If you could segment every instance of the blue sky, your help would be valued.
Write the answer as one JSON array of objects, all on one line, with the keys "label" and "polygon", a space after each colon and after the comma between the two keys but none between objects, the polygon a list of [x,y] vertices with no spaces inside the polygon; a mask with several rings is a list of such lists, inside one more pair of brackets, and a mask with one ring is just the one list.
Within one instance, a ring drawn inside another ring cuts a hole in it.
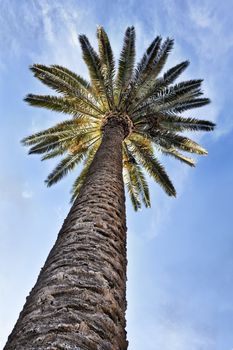
[{"label": "blue sky", "polygon": [[27,93],[41,93],[48,91],[29,73],[28,66],[33,63],[60,64],[87,76],[87,72],[82,60],[77,37],[78,33],[85,33],[96,46],[95,33],[97,25],[102,24],[109,34],[116,57],[119,53],[125,28],[129,25],[135,25],[137,36],[137,58],[156,35],[171,36],[175,39],[175,46],[169,59],[167,67],[186,59],[192,62],[183,78],[205,78],[204,89],[212,104],[197,111],[191,115],[216,121],[218,126],[214,133],[199,134],[194,137],[210,151],[208,157],[199,157],[196,169],[189,169],[172,159],[163,159],[178,192],[177,199],[168,198],[156,184],[151,183],[152,208],[135,213],[127,204],[128,230],[128,310],[127,314],[129,350],[233,350],[233,227],[232,223],[233,171],[233,105],[232,96],[233,80],[231,63],[233,58],[232,1],[198,0],[194,1],[168,0],[136,0],[62,1],[58,0],[16,1],[0,0],[0,112],[1,118],[0,143],[1,157],[0,190],[1,194],[0,213],[0,264],[1,268],[0,281],[0,348],[4,345],[30,290],[34,284],[40,269],[55,240],[58,231],[69,209],[69,192],[75,173],[69,176],[53,188],[47,189],[43,182],[55,162],[41,163],[37,156],[27,156],[27,151],[18,143],[24,136],[63,120],[64,116],[27,106],[22,100]]}]

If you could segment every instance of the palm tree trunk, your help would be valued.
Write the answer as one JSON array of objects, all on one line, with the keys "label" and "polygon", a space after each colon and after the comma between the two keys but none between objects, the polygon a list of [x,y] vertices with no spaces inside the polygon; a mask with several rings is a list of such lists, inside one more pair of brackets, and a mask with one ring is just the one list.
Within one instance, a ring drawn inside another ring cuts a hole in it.
[{"label": "palm tree trunk", "polygon": [[124,188],[122,176],[122,142],[124,138],[124,126],[117,119],[111,118],[104,128],[102,142],[93,160],[79,195],[65,220],[56,242],[48,257],[35,285],[27,299],[26,303],[10,336],[4,350],[74,349],[79,350],[127,350],[127,344],[125,326],[126,294],[126,229]]}]

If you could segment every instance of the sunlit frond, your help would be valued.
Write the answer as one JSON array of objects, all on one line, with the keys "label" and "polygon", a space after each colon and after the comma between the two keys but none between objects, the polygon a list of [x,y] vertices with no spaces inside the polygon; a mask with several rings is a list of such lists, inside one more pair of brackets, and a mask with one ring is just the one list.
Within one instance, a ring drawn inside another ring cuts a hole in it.
[{"label": "sunlit frond", "polygon": [[48,109],[59,112],[72,115],[77,118],[80,114],[82,115],[91,117],[95,119],[99,119],[99,114],[95,111],[88,107],[82,100],[77,97],[63,97],[44,95],[40,95],[28,94],[24,100],[30,104],[31,106],[47,108]]},{"label": "sunlit frond", "polygon": [[162,153],[163,153],[170,156],[174,157],[176,159],[180,160],[180,161],[185,163],[190,166],[193,167],[195,166],[195,162],[192,158],[184,156],[184,155],[179,152],[174,148],[167,149],[165,148],[161,148]]}]

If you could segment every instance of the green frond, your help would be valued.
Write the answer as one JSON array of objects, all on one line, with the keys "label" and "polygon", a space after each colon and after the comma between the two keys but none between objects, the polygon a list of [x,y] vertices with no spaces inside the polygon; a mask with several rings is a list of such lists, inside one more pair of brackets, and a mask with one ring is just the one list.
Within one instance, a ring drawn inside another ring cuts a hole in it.
[{"label": "green frond", "polygon": [[39,142],[34,146],[30,148],[29,153],[30,154],[40,154],[44,153],[49,152],[56,149],[61,147],[62,146],[71,144],[71,140],[76,136],[72,135],[65,135],[62,137],[52,136],[48,136],[47,138],[40,142]]},{"label": "green frond", "polygon": [[147,134],[151,139],[157,146],[161,146],[167,149],[169,149],[172,147],[178,148],[178,149],[192,153],[195,153],[201,155],[206,155],[209,153],[204,148],[197,143],[190,139],[186,137],[181,136],[173,132],[168,131],[156,130],[150,130],[149,134]]},{"label": "green frond", "polygon": [[103,75],[105,83],[108,93],[109,99],[111,103],[111,108],[114,104],[113,83],[115,71],[115,65],[114,58],[110,43],[107,35],[103,27],[99,26],[97,29],[97,36],[99,49],[100,63],[101,67],[101,71]]},{"label": "green frond", "polygon": [[135,30],[133,26],[132,27],[128,27],[125,33],[123,47],[120,56],[118,67],[118,71],[116,79],[116,87],[119,100],[119,104],[120,104],[124,94],[129,86],[130,83],[132,79],[135,59]]},{"label": "green frond", "polygon": [[51,151],[44,155],[41,159],[42,161],[54,158],[58,156],[62,155],[67,152],[67,149],[63,147],[62,147],[60,148],[59,148],[55,150]]},{"label": "green frond", "polygon": [[96,113],[102,113],[101,109],[97,105],[96,101],[90,92],[78,81],[84,80],[80,77],[76,76],[76,79],[72,76],[63,70],[56,68],[56,66],[50,66],[50,67],[43,65],[35,64],[29,68],[33,71],[35,77],[36,77],[42,82],[46,85],[55,90],[56,92],[61,93],[66,97],[77,97],[79,101],[82,101],[83,106],[92,110]]},{"label": "green frond", "polygon": [[174,148],[168,149],[162,148],[161,151],[165,154],[174,157],[176,159],[180,160],[180,161],[185,163],[190,166],[193,167],[195,166],[195,162],[192,158],[184,156],[184,155],[180,153],[175,149]]},{"label": "green frond", "polygon": [[128,170],[128,174],[125,175],[128,180],[128,192],[131,193],[132,198],[131,199],[133,203],[134,209],[136,210],[140,207],[137,207],[137,202],[141,203],[140,202],[140,198],[141,196],[142,200],[146,207],[150,207],[150,198],[148,185],[140,165],[138,165],[136,161],[134,156],[128,147],[128,142],[125,141],[123,144],[123,154],[124,166],[126,169],[126,173]]},{"label": "green frond", "polygon": [[[206,105],[210,103],[211,102],[209,98],[194,98],[196,99],[191,99],[187,101],[175,104],[171,107],[167,108],[167,112],[174,113],[180,113],[190,109],[198,108]],[[161,112],[162,111],[165,109],[161,108]]]},{"label": "green frond", "polygon": [[174,44],[174,40],[169,38],[167,38],[161,46],[160,50],[158,54],[158,59],[157,57],[155,64],[154,62],[153,76],[154,80],[159,75],[163,68],[167,60],[168,56],[172,49]]},{"label": "green frond", "polygon": [[160,163],[154,156],[152,153],[148,152],[148,150],[144,148],[138,147],[137,143],[131,139],[130,143],[132,144],[132,151],[136,158],[147,171],[151,177],[153,177],[156,182],[162,187],[169,196],[176,196],[176,192],[174,187],[164,168]]},{"label": "green frond", "polygon": [[130,84],[130,88],[127,95],[126,100],[127,98],[127,107],[134,105],[139,99],[141,93],[145,88],[145,84],[150,77],[153,70],[153,64],[158,54],[160,47],[161,41],[161,37],[157,36],[152,42],[146,51],[141,60],[138,64],[133,78]]},{"label": "green frond", "polygon": [[124,182],[126,187],[132,204],[135,211],[136,211],[141,208],[140,195],[140,189],[138,188],[137,179],[135,176],[135,174],[131,168],[129,164],[127,165],[125,165],[123,169],[123,174]]},{"label": "green frond", "polygon": [[166,72],[164,73],[162,81],[163,86],[166,86],[173,83],[183,72],[189,65],[189,61],[184,61],[171,68]]},{"label": "green frond", "polygon": [[[138,106],[148,100],[150,97],[158,95],[162,90],[170,84],[174,82],[179,76],[187,67],[190,63],[188,61],[184,61],[168,70],[163,76],[163,78],[158,78],[152,82],[151,87],[147,85],[143,95],[139,98],[135,98],[135,99],[132,104],[131,109],[131,110],[135,110],[137,106]],[[139,89],[138,94],[140,91]]]},{"label": "green frond", "polygon": [[23,143],[23,145],[29,146],[39,142],[43,140],[48,136],[59,136],[62,132],[62,134],[68,130],[71,128],[69,127],[74,127],[76,121],[81,121],[81,119],[74,119],[76,120],[71,119],[73,120],[68,120],[60,123],[55,126],[33,134],[24,138],[21,142]]},{"label": "green frond", "polygon": [[71,154],[67,155],[64,159],[62,159],[56,167],[48,176],[45,182],[46,182],[48,187],[49,187],[56,183],[64,177],[69,171],[73,170],[76,165],[81,161],[82,161],[87,151],[81,150],[83,151],[76,153],[78,154]]},{"label": "green frond", "polygon": [[192,80],[188,81],[182,82],[173,86],[168,87],[158,91],[157,93],[151,96],[147,99],[141,104],[137,105],[137,106],[133,111],[134,115],[146,113],[158,112],[162,110],[170,109],[177,105],[181,103],[185,103],[191,99],[202,95],[200,88],[202,80]]},{"label": "green frond", "polygon": [[163,118],[159,118],[159,123],[160,125],[168,130],[179,132],[188,131],[210,131],[214,130],[215,124],[212,122],[205,120],[201,120],[193,118],[182,117],[173,115],[167,115],[165,114]]},{"label": "green frond", "polygon": [[161,44],[161,40],[158,36],[158,52],[156,46],[156,56],[153,61],[153,64],[145,71],[147,72],[146,77],[139,86],[136,90],[136,94],[133,102],[131,106],[130,111],[135,110],[135,107],[139,105],[148,98],[151,94],[151,88],[153,92],[156,85],[156,92],[161,85],[161,79],[157,79],[165,64],[169,54],[172,49],[174,41],[173,39],[167,38],[163,44]]},{"label": "green frond", "polygon": [[139,165],[135,165],[136,170],[137,172],[137,176],[138,180],[137,180],[139,185],[142,198],[144,204],[146,208],[151,207],[150,198],[148,183],[147,182],[144,174],[143,171]]},{"label": "green frond", "polygon": [[99,97],[101,101],[104,108],[106,108],[108,103],[108,108],[109,106],[109,98],[107,90],[105,85],[104,78],[104,77],[101,70],[101,64],[99,56],[97,54],[94,49],[91,45],[88,39],[85,35],[80,35],[79,38],[83,54],[83,58],[88,68],[90,77],[91,79],[92,86],[95,92]]},{"label": "green frond", "polygon": [[137,66],[137,68],[135,72],[135,77],[133,81],[134,84],[138,85],[142,85],[146,80],[149,76],[153,70],[154,64],[154,62],[157,57],[160,47],[161,41],[161,37],[157,36],[152,42],[146,51],[141,60]]},{"label": "green frond", "polygon": [[88,116],[96,119],[100,119],[99,118],[98,114],[91,109],[86,106],[87,105],[82,103],[84,102],[76,97],[71,98],[65,97],[61,97],[46,95],[40,95],[28,94],[24,100],[29,103],[29,105],[37,107],[41,107],[55,111],[59,112],[73,115],[75,117],[79,116],[79,114]]},{"label": "green frond", "polygon": [[56,74],[65,81],[69,82],[70,84],[75,86],[79,89],[81,90],[85,90],[86,92],[87,93],[92,95],[96,98],[95,94],[94,96],[93,93],[93,91],[91,87],[89,82],[79,75],[71,71],[65,67],[58,65],[51,65],[51,69],[52,68],[56,70]]},{"label": "green frond", "polygon": [[39,154],[49,152],[53,150],[61,149],[62,148],[72,152],[73,149],[77,149],[82,143],[88,144],[92,140],[100,136],[100,130],[94,127],[93,128],[83,129],[66,130],[57,134],[53,134],[44,136],[40,139],[39,139],[35,145],[29,149],[29,154],[33,154],[35,153]]}]

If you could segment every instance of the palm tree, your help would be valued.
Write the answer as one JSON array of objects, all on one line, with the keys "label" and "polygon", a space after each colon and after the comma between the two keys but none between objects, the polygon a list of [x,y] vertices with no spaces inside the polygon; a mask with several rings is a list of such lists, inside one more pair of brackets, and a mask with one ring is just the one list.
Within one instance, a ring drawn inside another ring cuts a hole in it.
[{"label": "palm tree", "polygon": [[173,84],[190,62],[184,61],[160,75],[174,42],[169,38],[163,41],[159,36],[154,39],[135,69],[135,32],[134,27],[127,28],[116,74],[114,58],[107,34],[102,27],[98,27],[97,34],[99,53],[94,50],[85,35],[79,36],[84,60],[89,70],[90,82],[61,66],[35,64],[30,68],[37,78],[58,93],[53,96],[29,94],[25,99],[32,106],[42,107],[67,114],[73,117],[50,128],[25,138],[22,143],[30,147],[29,154],[43,154],[42,160],[64,156],[46,180],[48,186],[55,184],[82,161],[83,168],[74,183],[72,190],[72,207],[34,287],[31,292],[4,349],[6,350],[35,349],[126,350],[128,345],[125,328],[126,292],[126,228],[124,183],[127,189],[135,210],[139,209],[142,201],[146,207],[150,206],[149,190],[143,169],[162,187],[169,196],[176,196],[175,189],[164,168],[156,158],[159,152],[173,157],[191,166],[195,165],[194,160],[181,153],[183,151],[204,155],[208,152],[195,142],[185,136],[178,134],[184,131],[212,131],[215,125],[211,122],[180,115],[185,111],[208,104],[210,99],[201,97],[201,80],[190,80]]}]

